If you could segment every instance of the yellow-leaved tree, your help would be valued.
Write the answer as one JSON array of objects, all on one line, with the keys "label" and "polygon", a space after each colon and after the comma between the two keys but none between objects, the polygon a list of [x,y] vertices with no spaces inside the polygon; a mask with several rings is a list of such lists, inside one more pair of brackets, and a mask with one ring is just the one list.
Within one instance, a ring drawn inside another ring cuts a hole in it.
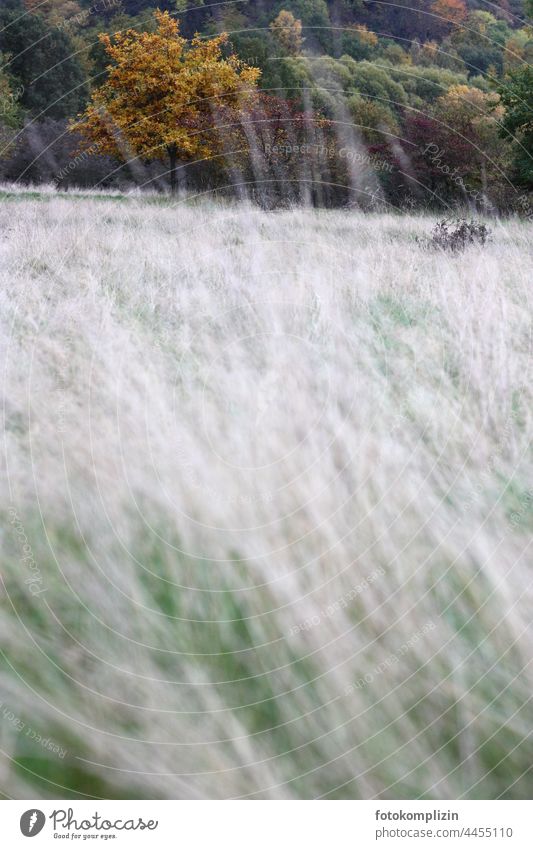
[{"label": "yellow-leaved tree", "polygon": [[155,11],[157,26],[154,33],[141,32],[131,29],[111,36],[104,34],[99,37],[113,63],[108,66],[108,75],[104,84],[94,91],[89,106],[70,127],[82,135],[86,146],[127,161],[131,157],[150,159],[168,159],[172,192],[176,187],[176,170],[179,161],[213,156],[219,147],[217,122],[231,120],[231,114],[246,108],[254,96],[260,71],[246,64],[233,54],[224,57],[223,48],[228,36],[224,33],[208,40],[196,36],[189,42],[180,36],[178,23],[167,13]]},{"label": "yellow-leaved tree", "polygon": [[295,18],[291,11],[281,10],[276,18],[270,24],[270,30],[286,52],[290,55],[295,56],[300,54],[305,39],[302,36],[302,24],[300,20]]}]

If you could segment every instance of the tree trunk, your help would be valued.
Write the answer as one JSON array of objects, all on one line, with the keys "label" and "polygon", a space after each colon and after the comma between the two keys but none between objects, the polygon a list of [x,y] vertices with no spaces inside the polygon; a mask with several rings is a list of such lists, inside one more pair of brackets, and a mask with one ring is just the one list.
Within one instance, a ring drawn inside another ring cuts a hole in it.
[{"label": "tree trunk", "polygon": [[177,175],[177,152],[176,145],[170,145],[167,149],[169,157],[170,173],[170,183],[171,193],[173,196],[176,192],[177,184],[176,173]]},{"label": "tree trunk", "polygon": [[486,164],[484,158],[481,163],[481,171],[482,193],[482,208],[483,214],[487,214],[488,210],[487,195],[487,183]]}]

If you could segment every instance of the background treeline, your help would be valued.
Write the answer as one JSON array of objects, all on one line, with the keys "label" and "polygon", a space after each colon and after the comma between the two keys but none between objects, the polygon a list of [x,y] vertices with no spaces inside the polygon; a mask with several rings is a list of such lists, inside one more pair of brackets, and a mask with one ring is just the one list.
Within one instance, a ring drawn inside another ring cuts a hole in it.
[{"label": "background treeline", "polygon": [[97,37],[129,28],[153,32],[155,7],[179,17],[182,36],[229,34],[227,49],[261,70],[261,114],[255,115],[253,139],[235,149],[228,138],[224,156],[185,165],[180,169],[180,186],[189,191],[222,191],[233,195],[245,192],[266,204],[304,201],[322,205],[356,204],[366,206],[389,204],[402,207],[464,205],[489,211],[521,210],[530,215],[529,194],[533,187],[533,32],[527,18],[532,9],[523,0],[398,0],[393,4],[361,0],[260,0],[213,4],[199,0],[4,0],[0,12],[0,177],[5,181],[54,183],[60,188],[97,186],[125,188],[136,184],[164,191],[170,182],[165,158],[122,163],[92,151],[79,156],[79,141],[67,126],[86,106],[92,90],[104,82],[109,59]]}]

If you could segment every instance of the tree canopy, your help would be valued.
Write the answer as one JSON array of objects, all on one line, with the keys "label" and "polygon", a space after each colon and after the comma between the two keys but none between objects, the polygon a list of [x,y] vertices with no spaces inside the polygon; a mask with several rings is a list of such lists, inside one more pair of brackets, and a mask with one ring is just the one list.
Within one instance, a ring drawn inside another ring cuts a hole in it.
[{"label": "tree canopy", "polygon": [[74,50],[67,34],[54,26],[49,26],[41,15],[23,14],[15,7],[9,5],[0,10],[0,51],[11,55],[6,68],[17,80],[22,91],[20,105],[35,115],[51,118],[69,117],[85,103],[87,95],[87,87],[80,63],[74,55]]},{"label": "tree canopy", "polygon": [[226,33],[207,40],[197,36],[189,43],[179,34],[179,24],[166,13],[155,12],[157,27],[154,33],[141,32],[131,29],[111,37],[106,34],[99,36],[111,61],[107,81],[93,92],[90,104],[73,127],[85,137],[89,145],[97,144],[99,150],[125,160],[138,156],[154,159],[168,156],[174,189],[177,160],[209,156],[217,149],[216,123],[222,119],[226,120],[234,107],[242,107],[253,95],[260,72],[240,60],[233,54],[224,57],[222,49],[227,40]]}]

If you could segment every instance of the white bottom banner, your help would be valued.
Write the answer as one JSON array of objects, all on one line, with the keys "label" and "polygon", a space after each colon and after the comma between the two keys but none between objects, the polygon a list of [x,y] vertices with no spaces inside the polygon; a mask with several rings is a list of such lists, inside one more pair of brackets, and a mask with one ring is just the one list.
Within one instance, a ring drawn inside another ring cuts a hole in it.
[{"label": "white bottom banner", "polygon": [[528,801],[443,801],[425,802],[403,801],[131,801],[5,801],[0,803],[0,828],[2,847],[28,846],[28,840],[35,837],[35,847],[72,843],[120,846],[193,847],[197,849],[211,849],[228,846],[232,849],[289,849],[294,846],[309,849],[357,849],[368,847],[408,847],[414,849],[481,846],[507,849],[533,849],[533,803]]}]

